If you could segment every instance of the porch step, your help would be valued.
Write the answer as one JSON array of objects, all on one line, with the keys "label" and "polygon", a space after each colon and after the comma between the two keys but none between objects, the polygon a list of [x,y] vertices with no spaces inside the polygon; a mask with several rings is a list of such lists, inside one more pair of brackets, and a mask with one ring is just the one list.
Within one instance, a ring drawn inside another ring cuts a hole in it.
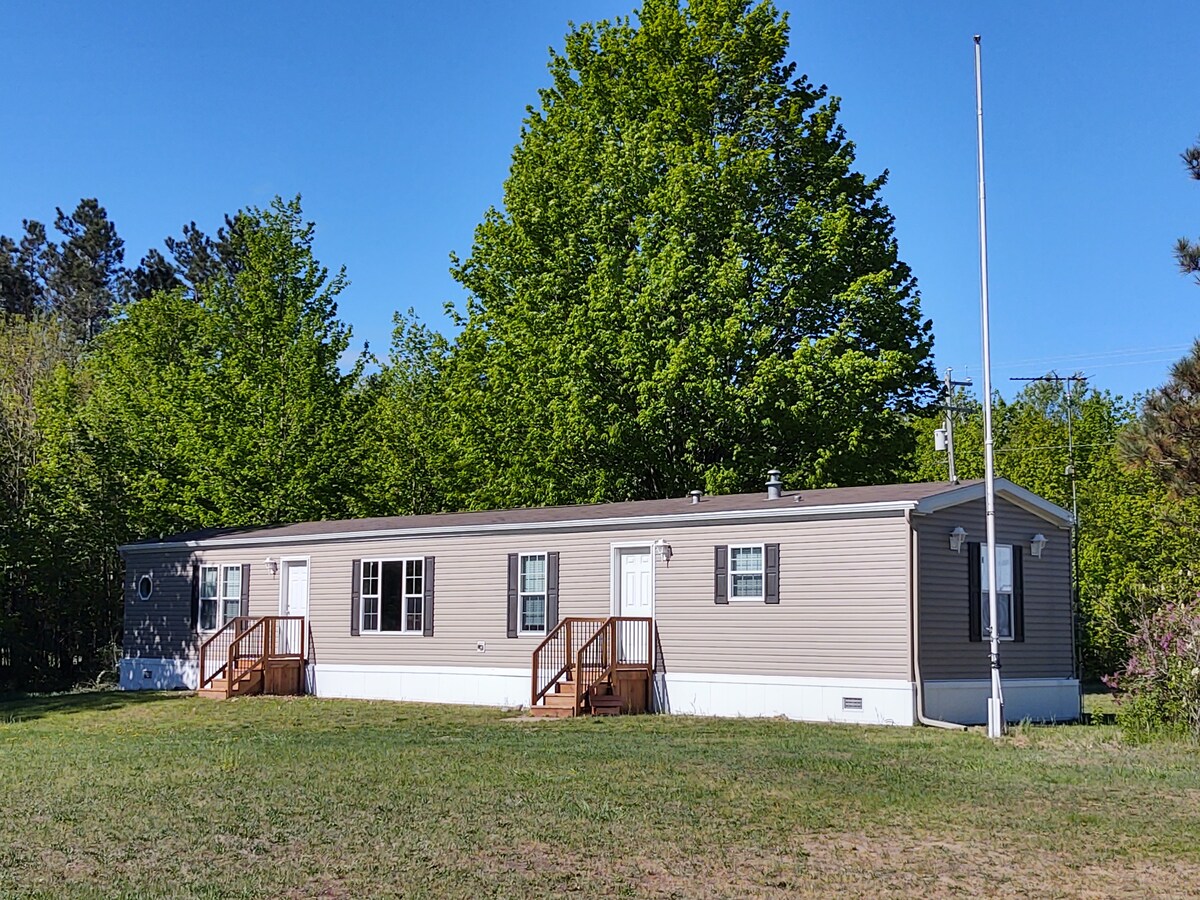
[{"label": "porch step", "polygon": [[544,696],[543,701],[545,707],[550,707],[572,709],[575,705],[575,698],[573,690],[571,692],[555,693],[549,693]]},{"label": "porch step", "polygon": [[591,696],[590,700],[591,714],[596,715],[619,715],[624,711],[625,701],[623,697],[610,693]]},{"label": "porch step", "polygon": [[197,691],[197,695],[204,698],[217,699],[224,699],[228,696],[241,696],[261,693],[263,685],[263,674],[261,670],[244,670],[235,680],[230,691],[227,679],[222,678],[214,679],[205,687]]},{"label": "porch step", "polygon": [[212,699],[225,699],[226,695],[226,687],[227,683],[225,679],[214,679],[207,687],[199,689],[196,694],[200,697]]}]

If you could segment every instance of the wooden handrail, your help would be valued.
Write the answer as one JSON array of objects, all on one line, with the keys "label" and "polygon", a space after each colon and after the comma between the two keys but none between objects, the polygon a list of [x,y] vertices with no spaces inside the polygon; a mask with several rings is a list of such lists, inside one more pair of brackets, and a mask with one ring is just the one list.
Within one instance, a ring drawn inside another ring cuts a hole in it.
[{"label": "wooden handrail", "polygon": [[[610,616],[606,617],[569,617],[562,620],[534,649],[531,661],[531,709],[551,691],[564,675],[571,675],[574,711],[580,711],[598,684],[611,678],[617,669],[645,669],[648,681],[653,678],[655,621],[649,617]],[[577,635],[576,628],[582,625],[588,628],[587,632]],[[644,648],[641,641],[643,628],[645,636]]]},{"label": "wooden handrail", "polygon": [[[253,657],[254,661],[244,672],[260,669],[268,659],[304,659],[306,655],[306,625],[304,616],[267,616],[253,619],[249,617],[234,617],[200,646],[200,689],[209,685],[222,671],[226,673],[226,696],[232,693],[235,681],[244,673],[236,671],[235,662],[240,657]],[[287,647],[286,652],[279,652],[278,634],[281,622],[285,624],[296,622],[296,648]],[[220,666],[209,673],[210,658],[216,655],[228,640]],[[247,647],[253,641],[257,646]],[[261,636],[261,641],[254,640]]]},{"label": "wooden handrail", "polygon": [[[645,669],[649,678],[654,672],[654,619],[641,616],[609,616],[598,630],[578,651],[575,662],[575,709],[579,710],[592,689],[612,676],[613,670],[622,663],[619,658],[621,642],[620,627],[628,622],[646,625],[646,650],[645,661],[637,661],[629,664]],[[602,640],[598,648],[599,654],[595,654],[592,645]]]},{"label": "wooden handrail", "polygon": [[[231,619],[202,643],[199,649],[199,659],[200,667],[198,688],[203,688],[225,669],[226,657],[222,657],[222,665],[210,672],[206,670],[209,656],[214,655],[219,652],[219,648],[212,648],[213,644],[223,644],[226,640],[231,640],[241,633],[238,629],[245,630],[252,621],[249,617],[238,616]],[[233,636],[227,633],[233,631]]]},{"label": "wooden handrail", "polygon": [[[236,681],[246,676],[250,672],[261,668],[269,654],[269,636],[273,631],[266,618],[260,618],[248,628],[236,637],[228,649],[226,686],[225,690],[227,698],[233,694]],[[239,654],[242,643],[251,641],[259,631],[258,636],[261,642],[256,654],[252,648],[249,654]],[[239,671],[234,665],[240,655],[246,655],[254,658],[253,663],[247,668]]]},{"label": "wooden handrail", "polygon": [[[566,617],[543,639],[533,651],[531,659],[531,708],[536,705],[570,669],[574,660],[573,648],[576,626],[594,625],[599,629],[607,620],[602,617]],[[550,677],[542,677],[544,672],[552,673]]]},{"label": "wooden handrail", "polygon": [[[574,706],[577,711],[581,709],[583,701],[592,687],[599,683],[611,674],[613,653],[611,649],[614,632],[612,616],[577,651],[574,686]],[[599,651],[599,661],[590,665],[589,655],[593,653],[593,645],[598,645],[595,649]]]}]

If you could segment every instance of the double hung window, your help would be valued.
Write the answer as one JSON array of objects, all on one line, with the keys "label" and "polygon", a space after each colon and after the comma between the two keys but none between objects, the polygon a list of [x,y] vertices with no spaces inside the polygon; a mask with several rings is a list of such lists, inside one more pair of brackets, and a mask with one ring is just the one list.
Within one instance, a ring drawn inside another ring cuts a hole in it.
[{"label": "double hung window", "polygon": [[199,630],[204,631],[216,631],[231,619],[239,615],[241,610],[242,572],[241,565],[208,565],[200,567],[199,600]]},{"label": "double hung window", "polygon": [[520,634],[541,634],[546,632],[547,594],[547,557],[545,553],[526,553],[520,555],[519,570],[519,614]]},{"label": "double hung window", "polygon": [[729,598],[733,601],[753,601],[762,602],[764,598],[765,565],[763,545],[729,546]]},{"label": "double hung window", "polygon": [[[1013,625],[1013,604],[1014,580],[1013,547],[1009,545],[996,545],[996,576],[998,635],[1001,640],[1010,640],[1014,638]],[[980,579],[981,589],[980,593],[982,634],[985,639],[990,638],[991,630],[990,603],[990,587],[987,552],[987,544],[981,542],[979,563],[981,568]]]}]

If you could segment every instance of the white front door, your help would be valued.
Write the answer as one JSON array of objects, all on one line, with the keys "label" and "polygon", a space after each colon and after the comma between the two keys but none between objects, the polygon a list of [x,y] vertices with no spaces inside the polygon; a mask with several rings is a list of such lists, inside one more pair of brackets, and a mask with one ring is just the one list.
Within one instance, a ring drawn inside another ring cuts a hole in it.
[{"label": "white front door", "polygon": [[[619,615],[623,617],[637,617],[652,618],[654,614],[653,581],[653,553],[650,548],[620,549],[618,570],[619,580]],[[648,652],[647,643],[651,630],[643,623],[622,623],[620,635],[618,657],[621,661],[644,662]]]},{"label": "white front door", "polygon": [[[284,594],[281,604],[282,615],[306,617],[308,608],[308,565],[306,561],[292,561],[284,561]],[[301,631],[300,622],[281,623],[277,641],[280,652],[287,653],[300,652],[299,644]]]},{"label": "white front door", "polygon": [[624,549],[620,551],[619,572],[620,584],[619,615],[633,617],[653,617],[653,573],[652,552],[648,549]]}]

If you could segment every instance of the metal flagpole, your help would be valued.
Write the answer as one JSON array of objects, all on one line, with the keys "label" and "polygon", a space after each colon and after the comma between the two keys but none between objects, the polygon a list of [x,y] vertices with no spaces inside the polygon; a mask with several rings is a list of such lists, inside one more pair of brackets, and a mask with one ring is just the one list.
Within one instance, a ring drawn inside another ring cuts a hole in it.
[{"label": "metal flagpole", "polygon": [[981,62],[981,36],[975,34],[975,73],[977,108],[977,142],[978,148],[980,256],[984,425],[986,548],[990,640],[989,651],[991,678],[991,692],[988,705],[988,737],[998,739],[1004,732],[1003,696],[1000,676],[997,581],[996,572],[994,460],[991,416],[992,412],[986,219]]}]

